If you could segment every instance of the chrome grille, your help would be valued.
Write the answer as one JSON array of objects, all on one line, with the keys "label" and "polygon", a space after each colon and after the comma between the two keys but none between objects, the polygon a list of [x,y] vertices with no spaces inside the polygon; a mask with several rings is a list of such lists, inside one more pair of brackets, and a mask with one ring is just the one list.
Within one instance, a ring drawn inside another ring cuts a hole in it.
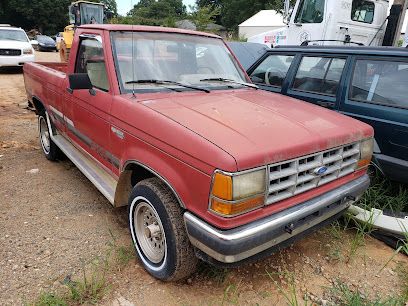
[{"label": "chrome grille", "polygon": [[[269,180],[269,190],[266,203],[269,205],[328,183],[355,171],[359,159],[360,149],[360,142],[351,144],[310,155],[268,166]],[[320,167],[326,167],[327,169],[325,173],[319,176],[313,172]]]},{"label": "chrome grille", "polygon": [[15,49],[0,49],[0,56],[20,56],[21,54],[21,50]]}]

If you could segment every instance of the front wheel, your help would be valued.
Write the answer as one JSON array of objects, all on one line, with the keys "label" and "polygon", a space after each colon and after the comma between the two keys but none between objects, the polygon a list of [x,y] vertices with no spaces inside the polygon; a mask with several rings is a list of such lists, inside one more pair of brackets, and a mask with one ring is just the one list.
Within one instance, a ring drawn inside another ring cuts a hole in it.
[{"label": "front wheel", "polygon": [[195,255],[194,250],[188,238],[184,225],[182,211],[176,199],[173,194],[161,180],[157,178],[152,178],[141,181],[137,184],[132,191],[129,201],[128,211],[130,232],[136,251],[138,257],[147,271],[156,278],[166,281],[172,281],[185,278],[195,271],[198,260]]},{"label": "front wheel", "polygon": [[57,160],[60,155],[60,151],[56,144],[52,141],[51,136],[51,132],[47,122],[46,113],[44,112],[38,116],[39,137],[42,150],[47,159],[53,161]]}]

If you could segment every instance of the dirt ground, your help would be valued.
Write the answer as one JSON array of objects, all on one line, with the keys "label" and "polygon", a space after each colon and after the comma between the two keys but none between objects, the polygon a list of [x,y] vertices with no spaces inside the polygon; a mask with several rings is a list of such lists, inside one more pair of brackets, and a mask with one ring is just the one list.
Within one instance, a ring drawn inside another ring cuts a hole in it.
[{"label": "dirt ground", "polygon": [[[106,255],[114,238],[116,244],[127,246],[131,245],[126,222],[126,209],[113,209],[108,202],[77,169],[72,163],[67,160],[53,163],[46,160],[39,147],[35,114],[24,108],[26,104],[23,76],[21,70],[2,69],[0,73],[0,286],[0,305],[18,305],[32,302],[42,293],[61,289],[64,280],[79,277],[85,264],[97,257]],[[358,290],[369,296],[393,297],[400,293],[401,288],[400,269],[408,266],[408,257],[397,254],[386,267],[382,269],[395,251],[369,236],[353,255],[353,243],[356,232],[352,230],[336,232],[334,227],[329,227],[258,263],[227,271],[217,270],[202,264],[200,271],[186,281],[175,283],[165,283],[155,280],[146,273],[136,259],[132,258],[122,266],[110,268],[106,275],[109,286],[99,303],[103,305],[266,305],[284,305],[286,301],[278,289],[289,290],[294,286],[299,297],[308,294],[319,304],[326,304],[327,288],[339,280],[353,290]],[[57,61],[57,53],[37,53],[37,60]],[[285,270],[294,274],[293,280],[287,279],[284,275]],[[273,280],[279,281],[277,287]]]}]

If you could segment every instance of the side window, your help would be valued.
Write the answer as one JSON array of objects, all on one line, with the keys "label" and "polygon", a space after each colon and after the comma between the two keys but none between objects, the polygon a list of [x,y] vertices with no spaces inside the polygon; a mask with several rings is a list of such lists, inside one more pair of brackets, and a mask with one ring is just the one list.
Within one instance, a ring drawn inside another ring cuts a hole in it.
[{"label": "side window", "polygon": [[353,0],[352,4],[351,19],[358,22],[369,23],[369,24],[373,23],[374,17],[375,5],[373,2],[361,0]]},{"label": "side window", "polygon": [[97,88],[105,91],[109,91],[109,83],[107,75],[106,67],[103,49],[101,42],[95,39],[86,38],[81,40],[78,52],[75,70],[76,73],[87,73],[90,79],[93,86]]},{"label": "side window", "polygon": [[301,0],[299,4],[297,12],[295,18],[295,23],[320,23],[323,21],[325,4],[325,0]]},{"label": "side window", "polygon": [[318,57],[303,57],[295,78],[292,88],[297,90],[322,94],[331,96],[335,96],[343,71],[347,59],[340,58]]},{"label": "side window", "polygon": [[270,55],[251,73],[250,77],[253,82],[257,84],[281,87],[283,82],[286,77],[288,71],[294,58],[294,55]]},{"label": "side window", "polygon": [[408,108],[408,88],[407,84],[408,74],[408,62],[404,62],[380,60],[357,60],[354,69],[352,82],[349,95],[349,98],[353,100],[390,106],[404,108]]}]

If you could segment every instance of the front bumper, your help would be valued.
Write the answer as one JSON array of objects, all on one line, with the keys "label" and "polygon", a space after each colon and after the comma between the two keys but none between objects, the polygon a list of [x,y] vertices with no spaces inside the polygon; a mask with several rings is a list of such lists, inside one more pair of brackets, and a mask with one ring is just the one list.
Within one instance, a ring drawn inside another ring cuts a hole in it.
[{"label": "front bumper", "polygon": [[338,215],[349,207],[354,201],[360,197],[369,186],[370,181],[368,175],[363,176],[324,194],[285,210],[262,219],[240,227],[228,230],[220,230],[215,228],[188,212],[184,213],[184,219],[188,235],[191,242],[195,247],[218,262],[228,264],[236,263],[244,260],[256,255],[269,249],[274,249],[278,250],[280,245],[289,240],[293,241],[296,236],[301,236],[302,233],[314,228],[325,221]]},{"label": "front bumper", "polygon": [[30,62],[34,62],[35,60],[35,55],[33,54],[31,55],[9,56],[0,56],[0,67],[7,66],[13,67],[14,66],[21,66],[25,63]]}]

